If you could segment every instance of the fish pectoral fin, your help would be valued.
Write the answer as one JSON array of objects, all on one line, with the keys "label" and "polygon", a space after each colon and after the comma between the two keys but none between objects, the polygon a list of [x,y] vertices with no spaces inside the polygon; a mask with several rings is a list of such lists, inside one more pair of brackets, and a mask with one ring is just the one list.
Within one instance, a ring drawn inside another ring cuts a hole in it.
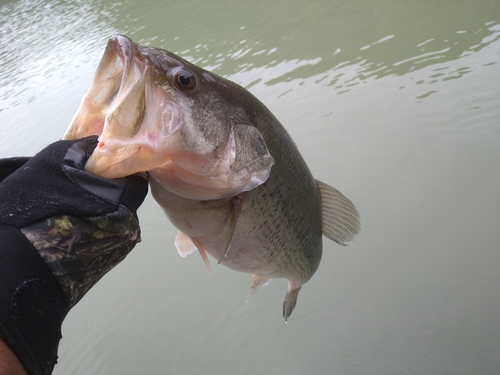
[{"label": "fish pectoral fin", "polygon": [[224,250],[222,255],[218,262],[220,264],[229,251],[237,222],[239,214],[240,214],[243,204],[244,197],[241,194],[234,197],[231,201],[231,209],[225,226],[224,239]]},{"label": "fish pectoral fin", "polygon": [[301,286],[297,287],[293,282],[289,281],[288,284],[288,289],[283,305],[283,316],[286,323],[288,318],[291,314],[296,306],[298,294],[301,289]]},{"label": "fish pectoral fin", "polygon": [[211,269],[205,246],[198,240],[196,239],[192,239],[193,242],[197,249],[198,249],[201,256],[207,268],[207,270],[209,274],[211,273]]},{"label": "fish pectoral fin", "polygon": [[194,244],[191,238],[184,233],[180,231],[178,231],[175,240],[175,246],[180,256],[184,258],[192,253],[197,250],[197,248]]},{"label": "fish pectoral fin", "polygon": [[253,274],[252,277],[252,282],[250,290],[247,296],[246,302],[247,304],[250,298],[259,287],[267,285],[270,281],[271,279],[255,274]]},{"label": "fish pectoral fin", "polygon": [[324,236],[342,245],[346,246],[351,243],[360,230],[360,221],[359,214],[354,204],[339,191],[328,185],[318,180],[316,180],[321,199],[322,225],[322,232]]}]

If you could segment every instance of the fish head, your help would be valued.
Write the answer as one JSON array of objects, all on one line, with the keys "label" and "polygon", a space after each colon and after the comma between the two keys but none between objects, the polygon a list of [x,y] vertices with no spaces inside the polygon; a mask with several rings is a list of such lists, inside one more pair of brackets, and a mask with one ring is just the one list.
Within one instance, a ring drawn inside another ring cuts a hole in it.
[{"label": "fish head", "polygon": [[239,86],[214,74],[204,70],[165,50],[139,45],[127,37],[119,35],[110,38],[92,83],[64,137],[72,139],[93,135],[99,135],[98,145],[85,166],[86,170],[106,178],[117,178],[140,172],[148,172],[164,189],[188,199],[209,200],[233,196],[252,189],[266,181],[274,161],[260,132],[249,119],[247,107],[251,94]]}]

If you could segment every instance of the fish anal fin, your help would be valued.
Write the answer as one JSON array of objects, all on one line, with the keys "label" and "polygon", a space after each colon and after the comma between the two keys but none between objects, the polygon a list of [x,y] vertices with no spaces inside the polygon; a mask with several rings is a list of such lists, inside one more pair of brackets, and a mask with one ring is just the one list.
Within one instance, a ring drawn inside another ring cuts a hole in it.
[{"label": "fish anal fin", "polygon": [[271,279],[270,279],[256,274],[252,274],[252,282],[250,290],[247,296],[246,302],[248,303],[249,299],[259,287],[267,285]]},{"label": "fish anal fin", "polygon": [[197,249],[198,249],[201,256],[207,268],[208,273],[210,274],[211,273],[211,269],[207,253],[205,246],[198,240],[196,239],[192,239],[193,242]]},{"label": "fish anal fin", "polygon": [[354,204],[339,191],[328,185],[318,180],[316,180],[321,199],[322,225],[322,231],[324,236],[344,246],[349,245],[360,230],[360,221],[359,214]]},{"label": "fish anal fin", "polygon": [[180,256],[184,258],[192,253],[197,250],[197,248],[194,244],[191,238],[184,233],[180,231],[178,231],[175,240],[175,246]]},{"label": "fish anal fin", "polygon": [[283,303],[283,316],[286,323],[288,318],[291,314],[296,306],[298,294],[301,289],[301,286],[297,287],[293,282],[289,281],[288,286],[288,290]]},{"label": "fish anal fin", "polygon": [[224,235],[224,248],[223,253],[217,264],[220,264],[229,251],[239,215],[242,209],[244,197],[241,194],[234,197],[231,201],[231,209],[226,223]]}]

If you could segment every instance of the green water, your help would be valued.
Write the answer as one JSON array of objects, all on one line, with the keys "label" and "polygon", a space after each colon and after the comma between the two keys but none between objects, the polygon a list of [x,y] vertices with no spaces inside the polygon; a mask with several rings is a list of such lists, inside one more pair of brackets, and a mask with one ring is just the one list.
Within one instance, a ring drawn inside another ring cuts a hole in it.
[{"label": "green water", "polygon": [[25,0],[0,2],[0,156],[31,155],[62,136],[89,84],[110,35],[123,33],[143,44],[168,49],[248,88],[270,108],[290,132],[316,177],[343,191],[359,207],[363,231],[351,246],[343,248],[324,239],[324,256],[318,272],[303,288],[297,306],[286,326],[280,314],[286,287],[285,280],[274,280],[245,303],[251,277],[213,264],[210,276],[198,254],[181,259],[173,246],[175,231],[150,196],[139,211],[144,240],[123,263],[104,278],[66,317],[56,374],[499,374],[500,367],[500,5],[497,1],[253,1],[59,1]]}]

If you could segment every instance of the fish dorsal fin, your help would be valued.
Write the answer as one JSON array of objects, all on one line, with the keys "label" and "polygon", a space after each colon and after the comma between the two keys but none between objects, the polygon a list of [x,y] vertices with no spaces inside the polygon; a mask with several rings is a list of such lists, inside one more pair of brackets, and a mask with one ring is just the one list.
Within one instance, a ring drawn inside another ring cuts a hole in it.
[{"label": "fish dorsal fin", "polygon": [[237,222],[240,213],[243,205],[243,197],[240,195],[236,195],[231,201],[231,210],[227,220],[225,229],[224,238],[224,250],[222,255],[218,262],[220,264],[229,251]]},{"label": "fish dorsal fin", "polygon": [[184,258],[192,253],[197,250],[197,248],[192,241],[191,238],[184,233],[180,231],[178,231],[175,240],[175,246],[180,256]]},{"label": "fish dorsal fin", "polygon": [[344,246],[349,245],[360,230],[360,221],[358,212],[354,204],[339,191],[328,185],[320,181],[316,180],[321,199],[322,223],[322,231],[324,236]]}]

